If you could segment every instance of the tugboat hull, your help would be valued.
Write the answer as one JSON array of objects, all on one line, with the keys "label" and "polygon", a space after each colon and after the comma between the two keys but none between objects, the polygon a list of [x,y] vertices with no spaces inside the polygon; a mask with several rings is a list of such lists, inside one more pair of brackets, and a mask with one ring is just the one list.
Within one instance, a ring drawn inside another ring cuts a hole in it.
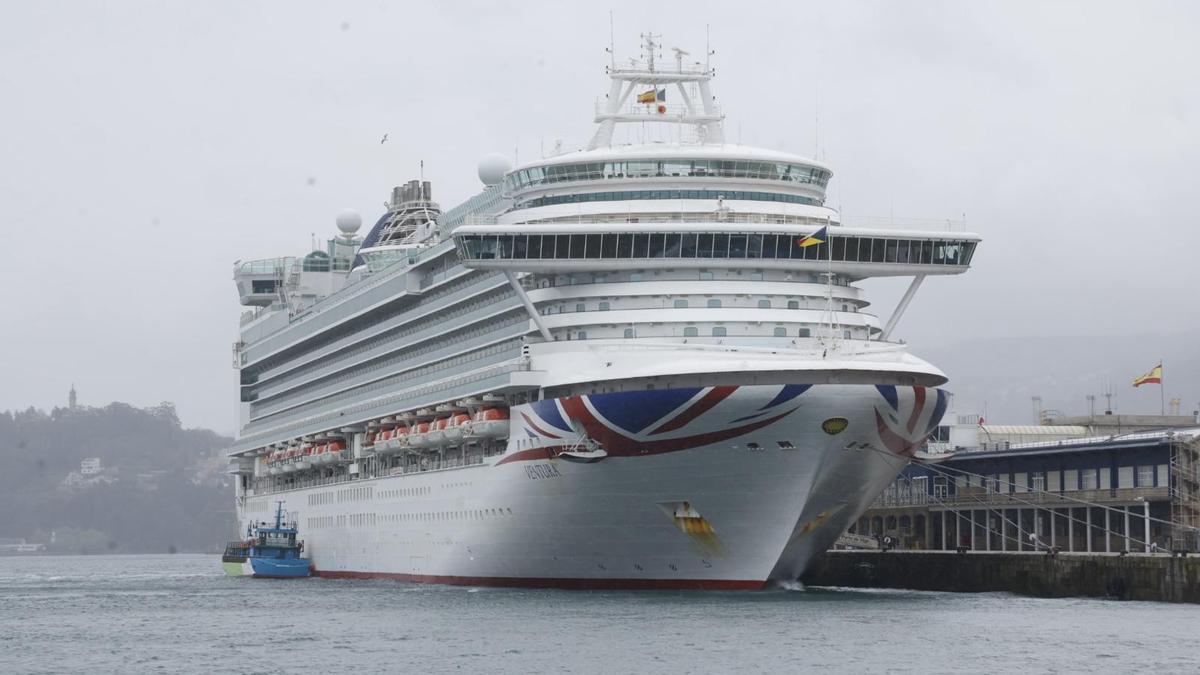
[{"label": "tugboat hull", "polygon": [[258,578],[301,578],[310,576],[310,560],[302,558],[261,558],[251,557],[248,562],[251,576]]}]

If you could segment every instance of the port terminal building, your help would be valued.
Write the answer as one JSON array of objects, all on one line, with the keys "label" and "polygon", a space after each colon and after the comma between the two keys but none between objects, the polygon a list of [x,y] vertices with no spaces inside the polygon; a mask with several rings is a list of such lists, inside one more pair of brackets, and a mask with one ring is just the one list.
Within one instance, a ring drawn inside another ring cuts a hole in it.
[{"label": "port terminal building", "polygon": [[1144,416],[1110,415],[1044,420],[1038,425],[984,425],[977,415],[950,415],[948,424],[937,429],[925,452],[909,465],[849,530],[849,534],[887,540],[900,549],[1016,552],[1055,549],[1061,552],[1105,553],[1200,550],[1200,425],[1193,416]]}]

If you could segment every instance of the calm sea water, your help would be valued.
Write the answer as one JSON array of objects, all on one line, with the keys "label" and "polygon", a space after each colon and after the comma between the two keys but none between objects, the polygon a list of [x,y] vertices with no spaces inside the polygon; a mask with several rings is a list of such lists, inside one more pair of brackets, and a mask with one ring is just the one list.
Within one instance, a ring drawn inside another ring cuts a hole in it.
[{"label": "calm sea water", "polygon": [[1200,672],[1200,606],[1089,600],[1040,600],[993,594],[980,595],[827,589],[757,592],[589,592],[428,586],[386,581],[305,580],[277,581],[224,577],[216,556],[148,556],[0,558],[0,673],[119,672],[469,672],[473,673],[794,672],[798,671],[916,673],[959,672]]}]

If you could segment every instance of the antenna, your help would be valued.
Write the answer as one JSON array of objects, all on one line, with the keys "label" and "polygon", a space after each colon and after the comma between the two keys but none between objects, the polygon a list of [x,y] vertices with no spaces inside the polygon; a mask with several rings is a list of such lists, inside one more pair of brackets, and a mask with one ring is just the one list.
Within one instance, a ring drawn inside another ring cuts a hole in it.
[{"label": "antenna", "polygon": [[655,42],[655,38],[661,37],[661,35],[655,35],[651,31],[640,35],[645,41],[645,47],[648,71],[652,73],[655,72],[655,50],[659,45]]},{"label": "antenna", "polygon": [[610,25],[610,46],[609,50],[611,63],[611,67],[615,70],[615,40],[614,21],[613,10],[610,9],[609,13]]},{"label": "antenna", "polygon": [[1041,396],[1033,396],[1032,400],[1034,411],[1035,424],[1040,424],[1042,417],[1042,405],[1043,401]]},{"label": "antenna", "polygon": [[424,181],[424,161],[420,159],[419,164],[419,175],[421,180]]},{"label": "antenna", "polygon": [[1088,394],[1086,397],[1089,407],[1089,417],[1094,419],[1095,415],[1095,406],[1096,396],[1093,394]]},{"label": "antenna", "polygon": [[705,67],[706,70],[710,70],[710,58],[713,53],[710,47],[710,26],[706,23],[705,29],[706,33],[705,56],[706,54]]}]

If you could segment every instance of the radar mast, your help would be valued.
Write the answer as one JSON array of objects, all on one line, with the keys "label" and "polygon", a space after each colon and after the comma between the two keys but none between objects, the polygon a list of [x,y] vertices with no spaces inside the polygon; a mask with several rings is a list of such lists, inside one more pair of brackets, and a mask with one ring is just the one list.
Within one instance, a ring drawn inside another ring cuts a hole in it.
[{"label": "radar mast", "polygon": [[[644,57],[640,60],[631,58],[627,67],[610,66],[606,69],[611,81],[609,93],[605,101],[598,104],[594,121],[599,125],[587,149],[612,146],[615,128],[618,123],[639,123],[654,122],[693,126],[700,143],[720,144],[724,142],[723,123],[724,116],[714,102],[710,87],[714,71],[707,65],[684,66],[682,56],[688,53],[676,47],[676,68],[674,72],[657,70],[655,53],[660,44],[655,40],[661,36],[650,33],[642,33]],[[668,91],[677,92],[681,104],[666,103]],[[694,96],[688,89],[687,84],[694,84],[699,95]]]}]

